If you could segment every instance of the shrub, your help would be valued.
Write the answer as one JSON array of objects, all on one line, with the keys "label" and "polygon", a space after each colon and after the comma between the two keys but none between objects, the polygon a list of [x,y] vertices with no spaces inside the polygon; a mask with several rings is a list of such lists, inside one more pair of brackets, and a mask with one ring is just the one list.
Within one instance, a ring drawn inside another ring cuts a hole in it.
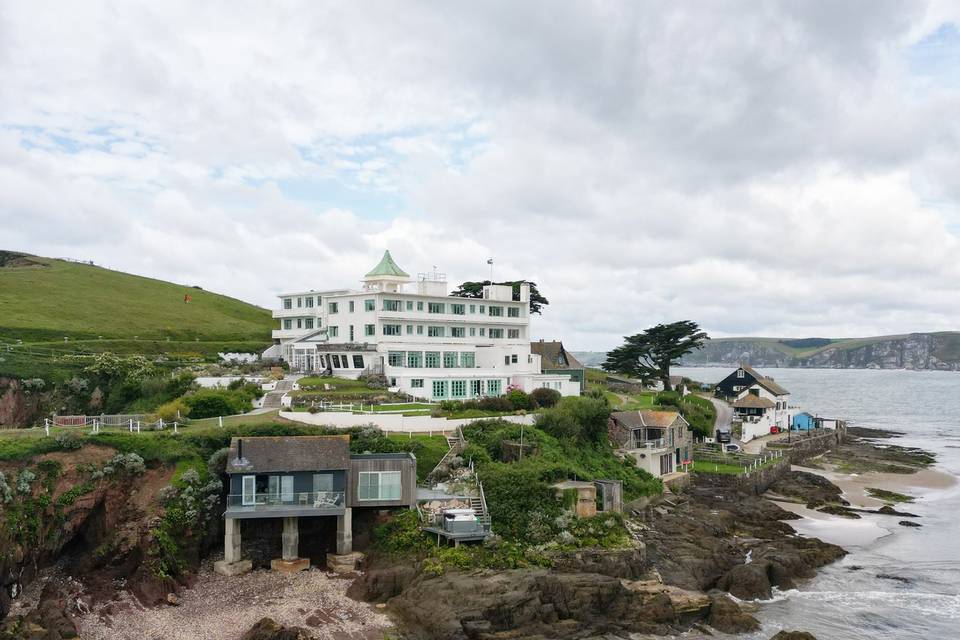
[{"label": "shrub", "polygon": [[14,494],[12,489],[7,482],[5,474],[0,470],[0,502],[5,504],[11,502]]},{"label": "shrub", "polygon": [[157,416],[167,422],[171,422],[188,417],[191,411],[190,407],[183,399],[180,398],[170,401],[158,407],[155,411]]},{"label": "shrub", "polygon": [[76,450],[81,448],[82,444],[82,440],[78,434],[74,432],[66,431],[58,433],[55,437],[55,441],[58,447],[65,450]]},{"label": "shrub", "polygon": [[498,397],[492,396],[488,396],[480,399],[477,403],[478,408],[485,411],[506,412],[513,410],[513,405],[507,398],[502,396]]},{"label": "shrub", "polygon": [[538,415],[535,421],[536,426],[551,435],[559,439],[571,439],[595,445],[603,444],[607,439],[607,424],[611,410],[605,402],[598,399],[586,397],[569,397],[564,399],[556,406]]},{"label": "shrub", "polygon": [[407,510],[391,518],[388,522],[375,528],[373,532],[373,543],[376,548],[387,553],[423,552],[433,547],[427,535],[420,530],[417,511]]},{"label": "shrub", "polygon": [[207,469],[209,474],[214,477],[218,477],[225,474],[226,470],[226,466],[229,454],[229,448],[225,447],[214,452],[207,461]]},{"label": "shrub", "polygon": [[521,389],[515,388],[508,392],[505,397],[510,404],[512,410],[527,410],[532,408],[532,407],[529,395]]},{"label": "shrub", "polygon": [[36,478],[35,474],[28,469],[24,469],[17,475],[16,487],[17,493],[24,495],[29,494],[31,490],[31,484]]},{"label": "shrub", "polygon": [[[129,453],[119,453],[114,456],[103,469],[104,475],[111,475],[115,470],[120,470],[131,475],[139,475],[145,472],[146,468],[143,458],[136,453],[131,452]],[[109,473],[106,469],[110,469]]]},{"label": "shrub", "polygon": [[550,408],[557,404],[561,398],[560,392],[554,389],[542,388],[538,388],[531,392],[530,397],[531,402],[537,407]]},{"label": "shrub", "polygon": [[251,406],[250,402],[251,398],[242,390],[232,391],[213,389],[203,389],[183,398],[183,402],[189,407],[191,417],[197,419],[245,413]]}]

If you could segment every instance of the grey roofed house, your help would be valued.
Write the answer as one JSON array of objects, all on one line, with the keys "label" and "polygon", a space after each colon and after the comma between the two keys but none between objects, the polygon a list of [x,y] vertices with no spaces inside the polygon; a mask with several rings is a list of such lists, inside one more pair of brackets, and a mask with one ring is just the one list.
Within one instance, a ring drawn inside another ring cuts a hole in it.
[{"label": "grey roofed house", "polygon": [[226,468],[227,474],[242,473],[257,473],[315,471],[339,469],[344,470],[350,468],[349,435],[336,436],[272,436],[266,437],[232,438]]},{"label": "grey roofed house", "polygon": [[582,391],[585,387],[585,366],[575,358],[572,353],[566,351],[561,341],[546,341],[542,340],[530,342],[531,353],[541,357],[541,373],[564,373],[570,375],[571,380],[579,382]]},{"label": "grey roofed house", "polygon": [[736,409],[766,409],[775,407],[775,403],[768,398],[763,398],[748,392],[746,395],[734,402],[732,406]]}]

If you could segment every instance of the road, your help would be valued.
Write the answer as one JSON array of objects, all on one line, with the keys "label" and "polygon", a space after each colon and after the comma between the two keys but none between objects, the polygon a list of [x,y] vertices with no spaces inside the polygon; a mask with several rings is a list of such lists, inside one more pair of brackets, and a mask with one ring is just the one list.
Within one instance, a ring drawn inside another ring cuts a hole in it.
[{"label": "road", "polygon": [[712,397],[708,398],[715,408],[716,412],[716,416],[714,428],[714,433],[721,429],[730,430],[733,413],[733,408],[727,403],[721,400]]}]

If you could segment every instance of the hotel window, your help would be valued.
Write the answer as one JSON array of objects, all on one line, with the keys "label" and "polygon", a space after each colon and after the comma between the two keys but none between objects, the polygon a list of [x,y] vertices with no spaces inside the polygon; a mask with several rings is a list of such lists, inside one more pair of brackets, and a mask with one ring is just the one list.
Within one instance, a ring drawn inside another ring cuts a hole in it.
[{"label": "hotel window", "polygon": [[352,313],[355,311],[355,303],[352,299],[350,302],[349,300],[349,312]]},{"label": "hotel window", "polygon": [[513,364],[517,364],[518,362],[518,355],[516,354],[512,354],[511,357],[511,363]]},{"label": "hotel window", "polygon": [[423,311],[423,303],[422,301],[418,301],[417,304],[417,310],[419,311]]},{"label": "hotel window", "polygon": [[401,496],[401,471],[374,471],[368,472],[360,471],[358,481],[358,500],[399,500]]},{"label": "hotel window", "polygon": [[478,396],[482,395],[482,380],[471,380],[470,383],[471,395]]},{"label": "hotel window", "polygon": [[475,354],[472,352],[461,352],[460,355],[460,366],[464,368],[475,368]]},{"label": "hotel window", "polygon": [[297,306],[298,308],[302,308],[303,306],[303,299],[298,297],[297,300]]},{"label": "hotel window", "polygon": [[505,365],[509,365],[510,363],[510,357],[509,355],[505,355],[504,358],[504,363]]},{"label": "hotel window", "polygon": [[355,369],[364,369],[363,355],[353,355],[353,365]]},{"label": "hotel window", "polygon": [[422,365],[422,352],[407,352],[407,368],[420,368]]},{"label": "hotel window", "polygon": [[314,306],[314,298],[312,296],[305,298],[305,306],[308,308],[313,308]]},{"label": "hotel window", "polygon": [[428,368],[439,368],[441,356],[440,352],[425,352],[425,366]]},{"label": "hotel window", "polygon": [[408,335],[412,335],[413,333],[413,325],[408,325],[410,324],[406,325],[406,334]]},{"label": "hotel window", "polygon": [[469,306],[469,310],[470,314],[472,314],[476,313],[476,305],[472,304],[470,305]]},{"label": "hotel window", "polygon": [[333,368],[342,368],[341,366],[340,359],[339,355],[335,354],[332,357]]},{"label": "hotel window", "polygon": [[396,300],[384,299],[382,309],[384,311],[402,311],[401,306],[402,304],[400,300]]},{"label": "hotel window", "polygon": [[423,326],[421,325],[417,325],[417,332],[416,330],[417,335],[423,335]]},{"label": "hotel window", "polygon": [[283,324],[284,330],[288,330],[292,329],[292,320],[290,319],[284,319]]},{"label": "hotel window", "polygon": [[445,333],[445,328],[441,326],[428,326],[428,337],[444,337]]},{"label": "hotel window", "polygon": [[392,377],[390,378],[389,379],[389,386],[392,387],[397,387],[397,379],[396,377]]},{"label": "hotel window", "polygon": [[470,327],[469,331],[469,335],[472,337],[476,336],[476,328],[474,327]]},{"label": "hotel window", "polygon": [[507,312],[508,310],[508,317],[512,317],[517,318],[520,316],[520,308],[518,307],[508,307]]},{"label": "hotel window", "polygon": [[388,364],[391,366],[402,367],[404,362],[405,357],[405,353],[401,351],[389,351],[388,354]]},{"label": "hotel window", "polygon": [[487,394],[491,396],[497,396],[501,395],[502,385],[502,380],[487,380]]},{"label": "hotel window", "polygon": [[465,327],[451,327],[451,337],[457,338],[461,338],[465,337]]},{"label": "hotel window", "polygon": [[413,309],[413,301],[408,300],[407,302],[406,300],[406,310],[408,311],[412,311]]},{"label": "hotel window", "polygon": [[453,303],[455,304],[451,304],[451,313],[455,315],[465,315],[465,304],[459,304]]},{"label": "hotel window", "polygon": [[489,316],[503,316],[503,307],[499,306],[490,306],[488,309]]},{"label": "hotel window", "polygon": [[292,299],[288,298],[284,298],[286,299],[283,299],[283,308],[286,309],[291,309],[292,307]]},{"label": "hotel window", "polygon": [[511,339],[519,339],[520,335],[520,330],[518,329],[508,329],[508,338]]},{"label": "hotel window", "polygon": [[480,314],[484,314],[485,312],[485,305],[479,305],[479,312]]},{"label": "hotel window", "polygon": [[364,311],[369,312],[375,311],[375,299],[365,299],[364,302]]},{"label": "hotel window", "polygon": [[314,327],[314,319],[312,318],[309,318],[305,319],[305,328],[308,329],[313,329]]},{"label": "hotel window", "polygon": [[338,303],[336,302],[332,302],[328,304],[328,309],[329,313],[333,314],[338,313]]},{"label": "hotel window", "polygon": [[489,337],[492,339],[503,339],[503,329],[499,328],[489,328]]},{"label": "hotel window", "polygon": [[365,337],[366,336],[375,336],[376,333],[375,328],[375,324],[366,324],[364,330]]},{"label": "hotel window", "polygon": [[401,329],[401,325],[397,324],[383,324],[383,336],[400,336],[402,332]]},{"label": "hotel window", "polygon": [[450,385],[451,389],[451,398],[461,398],[466,397],[467,393],[467,385],[465,380],[453,380]]},{"label": "hotel window", "polygon": [[355,338],[354,333],[354,325],[349,325],[349,342],[353,342]]},{"label": "hotel window", "polygon": [[328,336],[331,337],[338,337],[338,326],[332,326],[328,327]]},{"label": "hotel window", "polygon": [[479,333],[480,337],[484,337],[485,335],[485,328],[481,328],[483,327],[479,328]]},{"label": "hotel window", "polygon": [[443,368],[457,368],[458,356],[457,352],[443,352]]},{"label": "hotel window", "polygon": [[432,383],[432,390],[434,399],[439,399],[446,398],[447,392],[447,381],[443,380],[434,380]]},{"label": "hotel window", "polygon": [[422,379],[411,379],[411,387],[414,388],[423,388],[424,384],[424,380]]},{"label": "hotel window", "polygon": [[445,303],[430,302],[428,305],[428,313],[439,314],[445,313]]},{"label": "hotel window", "polygon": [[302,321],[302,319],[301,318],[297,318],[297,328],[299,329],[303,328]]}]

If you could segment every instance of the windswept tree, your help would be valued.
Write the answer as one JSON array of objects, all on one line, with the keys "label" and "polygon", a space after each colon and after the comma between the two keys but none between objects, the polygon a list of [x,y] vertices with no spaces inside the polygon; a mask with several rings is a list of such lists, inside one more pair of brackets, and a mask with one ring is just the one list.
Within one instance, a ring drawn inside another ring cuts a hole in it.
[{"label": "windswept tree", "polygon": [[694,321],[679,321],[668,324],[660,324],[633,336],[626,336],[624,344],[607,353],[602,368],[607,371],[633,376],[647,382],[654,380],[661,380],[665,391],[673,390],[670,383],[670,369],[682,356],[699,349],[709,337]]},{"label": "windswept tree", "polygon": [[[483,287],[492,284],[511,286],[513,291],[513,300],[519,300],[520,285],[526,281],[508,281],[492,283],[489,279],[481,282],[463,282],[451,295],[460,297],[481,299],[483,295]],[[536,283],[531,282],[527,282],[530,286],[530,313],[540,314],[543,307],[548,305],[549,301],[538,291]]]}]

